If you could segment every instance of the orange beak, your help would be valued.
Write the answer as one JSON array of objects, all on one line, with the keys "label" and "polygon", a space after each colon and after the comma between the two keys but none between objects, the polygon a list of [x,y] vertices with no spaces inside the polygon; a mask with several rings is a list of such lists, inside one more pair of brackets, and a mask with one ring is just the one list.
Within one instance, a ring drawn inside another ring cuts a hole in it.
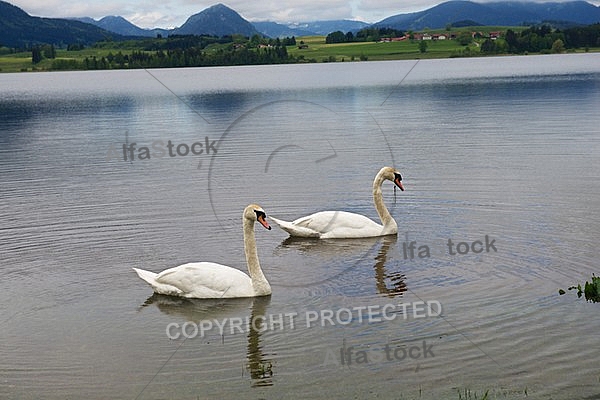
[{"label": "orange beak", "polygon": [[261,216],[258,217],[258,222],[260,222],[263,227],[269,230],[271,230],[271,227],[267,221],[266,218],[261,215]]},{"label": "orange beak", "polygon": [[394,181],[395,184],[399,187],[401,191],[404,191],[405,190],[403,186],[402,181],[398,178],[397,177]]}]

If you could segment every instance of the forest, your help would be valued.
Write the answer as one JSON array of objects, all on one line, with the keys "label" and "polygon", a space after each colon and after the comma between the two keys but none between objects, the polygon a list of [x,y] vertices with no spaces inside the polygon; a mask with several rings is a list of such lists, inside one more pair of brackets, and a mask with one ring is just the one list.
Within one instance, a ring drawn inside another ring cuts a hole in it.
[{"label": "forest", "polygon": [[[551,24],[544,24],[517,31],[508,28],[500,40],[484,37],[475,31],[471,38],[479,39],[485,39],[481,47],[481,53],[488,54],[521,54],[530,52],[534,53],[561,50],[600,47],[600,23],[587,26],[580,26],[563,29],[554,29]],[[377,41],[387,38],[400,37],[406,35],[411,39],[415,33],[411,31],[402,31],[386,28],[366,28],[355,33],[349,32],[345,33],[338,31],[330,33],[326,38],[327,44],[372,41]],[[457,37],[464,42],[464,32],[460,32]],[[462,44],[467,45],[470,39]],[[453,29],[449,26],[447,32]],[[470,27],[475,30],[478,27]]]},{"label": "forest", "polygon": [[502,39],[493,41],[489,39],[485,40],[481,46],[481,52],[485,54],[501,54],[506,53],[513,54],[536,53],[544,53],[551,52],[558,53],[570,49],[588,49],[594,47],[600,47],[600,24],[596,24],[588,26],[576,27],[561,30],[557,29],[553,29],[548,25],[544,25],[537,27],[532,27],[519,32],[508,29]]},{"label": "forest", "polygon": [[[295,38],[275,39],[267,39],[261,38],[257,35],[249,39],[235,36],[216,37],[212,36],[180,35],[172,35],[166,38],[145,39],[117,44],[110,42],[100,42],[95,45],[99,49],[106,47],[113,49],[105,55],[99,56],[87,56],[81,60],[73,59],[57,59],[52,62],[51,70],[66,70],[81,69],[85,70],[108,69],[141,68],[199,67],[204,66],[235,65],[248,65],[288,63],[292,61],[287,52],[287,45],[295,45]],[[48,50],[48,46],[32,49],[34,63],[42,59],[39,54],[54,54]],[[115,51],[119,46],[125,49]]]}]

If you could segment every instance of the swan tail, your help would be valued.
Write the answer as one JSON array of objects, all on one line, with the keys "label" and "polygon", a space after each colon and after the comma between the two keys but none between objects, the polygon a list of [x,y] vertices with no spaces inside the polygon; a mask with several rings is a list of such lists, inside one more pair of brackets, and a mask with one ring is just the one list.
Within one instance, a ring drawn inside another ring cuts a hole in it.
[{"label": "swan tail", "polygon": [[139,277],[151,286],[155,292],[159,294],[177,296],[182,295],[183,291],[171,285],[160,283],[156,281],[157,274],[152,272],[137,268],[133,268]]},{"label": "swan tail", "polygon": [[148,283],[148,284],[152,286],[156,285],[156,278],[157,274],[152,272],[136,268],[133,268],[133,269],[141,279]]},{"label": "swan tail", "polygon": [[312,229],[296,225],[291,222],[280,220],[269,215],[269,219],[271,220],[283,230],[287,232],[292,236],[299,237],[316,238],[320,237],[320,233]]}]

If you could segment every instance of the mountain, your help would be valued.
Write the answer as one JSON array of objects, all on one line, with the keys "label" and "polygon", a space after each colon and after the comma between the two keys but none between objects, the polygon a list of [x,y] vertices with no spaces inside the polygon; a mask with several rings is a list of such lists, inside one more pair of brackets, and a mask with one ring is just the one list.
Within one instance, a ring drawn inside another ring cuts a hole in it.
[{"label": "mountain", "polygon": [[315,33],[310,31],[288,26],[288,25],[278,23],[269,21],[263,21],[259,22],[254,22],[252,23],[257,30],[264,35],[268,37],[274,38],[278,38],[290,37],[295,36],[295,37],[315,35]]},{"label": "mountain", "polygon": [[122,39],[120,36],[95,26],[83,22],[64,19],[35,17],[31,16],[21,9],[4,1],[0,1],[0,45],[10,47],[22,48],[37,44],[46,44],[65,45],[77,43],[90,44],[110,37],[116,40]]},{"label": "mountain", "polygon": [[576,1],[561,3],[505,2],[477,3],[459,0],[442,3],[429,9],[419,12],[395,15],[373,24],[377,27],[388,27],[400,30],[421,30],[426,28],[439,29],[460,21],[473,21],[480,25],[499,25],[510,26],[529,25],[546,21],[566,21],[576,24],[592,24],[600,21],[600,8],[584,1]]},{"label": "mountain", "polygon": [[362,21],[344,20],[325,20],[323,21],[306,22],[283,24],[269,21],[261,22],[252,22],[256,29],[264,35],[270,37],[294,37],[317,35],[326,35],[332,32],[341,31],[345,33],[349,31],[356,32],[371,25]]},{"label": "mountain", "polygon": [[[253,24],[243,18],[235,11],[222,4],[218,4],[190,17],[182,26],[173,30],[139,28],[122,17],[116,16],[107,16],[97,21],[91,18],[67,19],[33,17],[21,9],[4,1],[0,0],[0,45],[11,47],[29,47],[36,44],[49,43],[61,46],[76,43],[89,45],[104,39],[123,40],[129,37],[153,37],[159,34],[166,36],[172,34],[188,34],[221,36],[239,34],[249,37],[258,34],[274,37],[318,35],[326,35],[334,31],[355,32],[370,25],[364,22],[345,20],[319,21],[289,24],[280,24],[273,22],[257,22]],[[527,25],[550,21],[563,27],[576,24],[587,25],[600,22],[600,7],[584,1],[556,2],[543,3],[510,1],[502,2],[478,3],[462,0],[446,2],[420,12],[394,15],[372,25],[376,27],[388,27],[400,30],[411,30],[418,31],[426,28],[439,29],[450,25],[463,26],[468,23],[474,25],[510,26]]]},{"label": "mountain", "polygon": [[578,24],[583,24],[587,25],[596,23],[600,23],[600,7],[589,3],[585,1],[574,1],[562,3],[557,2],[537,3],[536,2],[530,3],[516,2],[499,2],[487,3],[486,5],[495,10],[503,9],[506,13],[509,9],[511,13],[530,13],[537,16],[538,22],[547,21],[569,21]]},{"label": "mountain", "polygon": [[110,32],[114,32],[124,36],[132,36],[155,37],[159,34],[165,36],[169,34],[169,30],[157,28],[153,29],[144,29],[137,26],[120,16],[107,16],[97,20],[88,17],[78,18],[72,19],[95,25]]},{"label": "mountain", "polygon": [[182,26],[173,30],[172,33],[177,34],[211,35],[220,37],[225,35],[238,34],[249,37],[260,34],[252,24],[243,18],[235,11],[222,4],[218,4],[208,8],[197,14],[190,16]]},{"label": "mountain", "polygon": [[317,21],[293,24],[292,26],[312,32],[317,35],[326,35],[332,32],[341,31],[345,33],[349,31],[356,32],[366,27],[370,26],[370,24],[361,21],[347,20],[325,20],[323,21]]}]

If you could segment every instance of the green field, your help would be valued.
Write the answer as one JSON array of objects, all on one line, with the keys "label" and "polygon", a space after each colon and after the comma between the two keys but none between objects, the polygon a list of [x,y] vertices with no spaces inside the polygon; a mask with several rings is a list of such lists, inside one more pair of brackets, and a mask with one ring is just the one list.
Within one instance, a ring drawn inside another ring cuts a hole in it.
[{"label": "green field", "polygon": [[[32,62],[32,56],[31,52],[24,52],[0,55],[0,72],[40,71],[50,70],[52,62],[55,60],[62,59],[68,60],[73,59],[81,61],[87,57],[91,57],[95,56],[97,58],[106,57],[111,51],[115,55],[120,49],[87,48],[87,49],[76,51],[70,51],[58,49],[56,51],[56,59],[44,59],[39,63],[34,65]],[[131,51],[123,51],[124,54]]]},{"label": "green field", "polygon": [[[480,56],[480,47],[484,39],[473,40],[467,45],[461,45],[459,40],[426,40],[426,51],[422,52],[420,48],[420,41],[407,39],[403,41],[391,42],[362,42],[326,44],[326,36],[309,36],[296,38],[297,45],[287,47],[288,54],[300,62],[329,62],[395,60],[445,58],[467,56]],[[56,49],[56,59],[44,59],[40,62],[33,65],[31,52],[25,52],[10,54],[9,49],[0,48],[0,72],[41,71],[47,71],[52,69],[53,60],[70,60],[83,61],[86,57],[100,59],[108,56],[111,52],[114,56],[119,52],[130,55],[132,51],[139,51],[143,46],[143,41],[127,41],[125,42],[102,43],[97,46],[76,51],[69,51],[62,49]],[[522,31],[525,27],[467,27],[453,33],[477,31],[481,31],[485,34],[492,31],[504,31],[511,29],[516,32]],[[214,49],[224,45],[217,44],[208,46],[205,50]],[[449,33],[443,30],[429,32],[432,33]],[[596,48],[588,51],[600,51]]]},{"label": "green field", "polygon": [[[448,58],[464,50],[464,46],[460,46],[457,41],[428,41],[428,47],[425,53],[419,52],[419,43],[414,41],[393,42],[385,43],[365,42],[334,44],[326,44],[324,35],[314,37],[297,38],[299,44],[301,39],[309,48],[300,49],[296,46],[288,46],[288,53],[296,58],[300,58],[307,62],[319,62],[373,60],[394,60],[424,58]],[[0,72],[36,71],[51,70],[52,59],[44,59],[38,64],[32,64],[31,52],[23,52],[19,53],[0,55]],[[94,56],[98,59],[105,57],[111,52],[115,54],[120,51],[124,54],[130,54],[132,49],[108,48],[89,48],[77,51],[56,50],[56,59],[73,60],[81,61],[85,58]],[[471,50],[478,53],[478,48],[472,44]]]},{"label": "green field", "polygon": [[[421,53],[419,49],[419,42],[408,40],[397,42],[363,42],[332,44],[325,44],[325,37],[317,36],[313,37],[305,37],[297,39],[299,44],[301,40],[309,47],[301,49],[296,46],[288,47],[288,53],[296,57],[302,57],[306,60],[315,62],[330,61],[348,61],[364,59],[371,60],[394,60],[424,58],[448,58],[464,50],[465,46],[461,46],[456,40],[427,41],[427,52]],[[474,44],[470,46],[472,51],[479,52],[478,47]]]}]

